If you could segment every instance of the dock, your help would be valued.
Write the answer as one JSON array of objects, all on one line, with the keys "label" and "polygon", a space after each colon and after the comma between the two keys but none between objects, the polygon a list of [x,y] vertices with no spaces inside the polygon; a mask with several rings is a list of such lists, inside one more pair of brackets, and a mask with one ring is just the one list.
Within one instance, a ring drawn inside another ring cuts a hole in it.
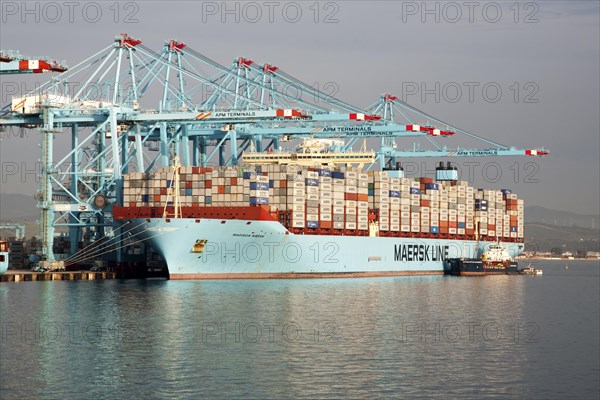
[{"label": "dock", "polygon": [[101,271],[102,272],[81,271],[72,271],[50,272],[35,272],[27,270],[9,270],[0,276],[0,282],[12,282],[35,281],[57,281],[90,280],[98,280],[117,279],[117,272]]}]

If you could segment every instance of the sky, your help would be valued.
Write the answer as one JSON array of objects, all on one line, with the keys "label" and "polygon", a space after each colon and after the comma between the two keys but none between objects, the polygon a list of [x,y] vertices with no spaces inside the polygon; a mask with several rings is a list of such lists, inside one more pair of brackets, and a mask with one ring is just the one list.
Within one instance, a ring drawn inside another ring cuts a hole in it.
[{"label": "sky", "polygon": [[[128,33],[158,51],[166,39],[176,39],[226,66],[239,56],[276,65],[305,82],[333,85],[336,97],[362,108],[374,102],[384,93],[393,93],[412,105],[451,124],[501,144],[528,149],[543,146],[551,152],[547,157],[452,158],[461,167],[461,175],[479,187],[510,188],[531,205],[588,214],[600,214],[600,3],[596,1],[461,2],[367,1],[299,1],[215,2],[211,1],[39,2],[0,1],[0,49],[16,49],[28,56],[46,56],[73,65],[111,44],[115,34]],[[25,130],[23,137],[12,131],[0,133],[1,193],[33,194],[39,186],[35,172],[39,157],[39,133]],[[20,94],[51,78],[47,74],[0,76],[0,104],[6,105],[14,94]],[[438,159],[405,159],[405,167],[417,175],[431,173]],[[449,147],[465,145],[459,137],[444,140]],[[404,138],[398,146],[409,148],[413,142]],[[58,137],[57,156],[64,150]]]}]

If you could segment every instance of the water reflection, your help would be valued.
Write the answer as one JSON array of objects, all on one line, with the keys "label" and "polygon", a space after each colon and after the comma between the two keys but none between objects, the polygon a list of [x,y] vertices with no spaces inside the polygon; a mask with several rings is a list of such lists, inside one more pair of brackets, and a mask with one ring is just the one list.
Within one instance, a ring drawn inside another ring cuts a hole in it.
[{"label": "water reflection", "polygon": [[[578,278],[546,272],[543,278],[501,276],[478,278],[434,277],[258,281],[207,281],[183,282],[161,281],[36,282],[0,286],[2,327],[1,398],[80,398],[82,393],[91,398],[133,397],[140,398],[196,398],[200,397],[283,398],[316,398],[419,397],[447,396],[455,398],[492,397],[556,397],[566,372],[578,373],[570,393],[594,393],[589,368],[598,370],[598,362],[583,355],[597,347],[598,328],[577,317],[568,304],[579,306],[579,312],[592,313],[597,304],[582,301],[582,293],[597,293],[597,284],[585,276]],[[41,327],[37,335],[17,329],[22,323]],[[578,343],[567,342],[570,324],[577,329]],[[568,369],[540,367],[560,360]],[[572,312],[557,320],[555,311],[560,309]],[[583,358],[587,374],[577,362]],[[531,366],[542,368],[531,373]],[[548,384],[550,375],[556,384]]]}]

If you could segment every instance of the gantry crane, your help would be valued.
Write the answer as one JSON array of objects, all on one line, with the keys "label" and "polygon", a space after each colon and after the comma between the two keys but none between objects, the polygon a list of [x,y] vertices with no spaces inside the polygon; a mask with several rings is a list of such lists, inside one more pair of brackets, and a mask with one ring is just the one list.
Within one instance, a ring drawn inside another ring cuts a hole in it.
[{"label": "gantry crane", "polygon": [[0,75],[5,74],[21,74],[32,73],[55,72],[64,72],[68,69],[64,64],[59,62],[50,60],[37,58],[33,59],[25,56],[20,55],[17,51],[8,51],[0,50]]},{"label": "gantry crane", "polygon": [[[371,107],[359,108],[314,88],[270,63],[259,65],[247,57],[237,57],[231,67],[224,66],[194,50],[182,42],[169,39],[159,52],[148,48],[139,40],[122,33],[108,46],[47,83],[35,92],[14,100],[4,108],[0,125],[37,127],[41,136],[42,160],[42,182],[38,198],[41,211],[40,235],[46,260],[53,261],[52,242],[56,225],[69,227],[73,254],[85,228],[92,239],[100,239],[107,229],[120,230],[112,224],[111,207],[122,203],[122,175],[133,171],[148,172],[159,166],[168,166],[174,157],[180,158],[182,166],[236,165],[244,151],[250,147],[258,151],[277,151],[283,142],[304,137],[346,139],[345,148],[350,149],[358,139],[381,138],[381,146],[376,152],[378,161],[370,167],[382,168],[401,157],[428,156],[486,156],[547,155],[543,149],[516,149],[487,140],[436,119],[386,94]],[[493,147],[484,150],[450,149],[438,144],[437,139],[460,135],[480,139]],[[435,148],[428,150],[414,147],[412,151],[398,151],[396,140],[410,137],[428,138]],[[66,154],[55,155],[53,149],[54,136],[63,134],[66,128],[70,130],[71,148]]]}]

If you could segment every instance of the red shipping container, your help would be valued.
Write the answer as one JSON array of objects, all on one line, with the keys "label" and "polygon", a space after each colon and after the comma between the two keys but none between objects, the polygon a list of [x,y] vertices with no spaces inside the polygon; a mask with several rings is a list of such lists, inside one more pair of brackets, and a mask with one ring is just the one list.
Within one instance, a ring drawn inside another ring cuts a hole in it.
[{"label": "red shipping container", "polygon": [[422,199],[420,204],[422,208],[423,207],[430,207],[430,200],[424,200]]},{"label": "red shipping container", "polygon": [[192,187],[192,182],[185,182],[185,188],[187,189],[191,189]]},{"label": "red shipping container", "polygon": [[212,180],[206,180],[205,183],[205,187],[206,189],[211,188],[212,188]]},{"label": "red shipping container", "polygon": [[237,185],[237,178],[230,178],[230,185],[234,186]]},{"label": "red shipping container", "polygon": [[160,188],[160,194],[163,195],[167,195],[167,188]]}]

